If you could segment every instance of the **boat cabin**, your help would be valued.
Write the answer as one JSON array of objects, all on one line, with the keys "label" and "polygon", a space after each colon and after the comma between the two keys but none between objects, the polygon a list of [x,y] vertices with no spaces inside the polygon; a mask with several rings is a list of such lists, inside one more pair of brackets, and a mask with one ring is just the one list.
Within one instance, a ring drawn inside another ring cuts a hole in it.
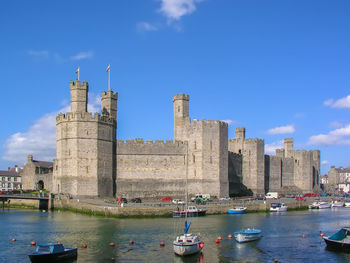
[{"label": "boat cabin", "polygon": [[50,243],[48,244],[41,244],[36,246],[36,252],[39,253],[46,254],[50,254],[64,252],[64,246],[62,244],[58,244]]}]

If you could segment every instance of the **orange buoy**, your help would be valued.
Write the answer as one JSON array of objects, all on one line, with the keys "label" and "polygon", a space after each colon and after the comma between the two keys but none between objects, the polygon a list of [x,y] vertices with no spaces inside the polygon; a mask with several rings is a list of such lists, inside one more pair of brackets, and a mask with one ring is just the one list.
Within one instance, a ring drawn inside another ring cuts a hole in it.
[{"label": "orange buoy", "polygon": [[165,246],[165,243],[164,242],[160,242],[160,246]]},{"label": "orange buoy", "polygon": [[87,244],[83,244],[82,247],[83,248],[87,248]]},{"label": "orange buoy", "polygon": [[134,242],[135,241],[131,240],[130,239],[129,244],[134,244]]},{"label": "orange buoy", "polygon": [[228,238],[232,238],[233,237],[230,233],[228,236]]},{"label": "orange buoy", "polygon": [[275,257],[274,262],[278,262],[278,259],[276,258]]},{"label": "orange buoy", "polygon": [[15,242],[17,240],[14,238],[10,241]]},{"label": "orange buoy", "polygon": [[61,244],[61,242],[59,241],[57,241],[57,244]]},{"label": "orange buoy", "polygon": [[216,239],[216,243],[220,243],[221,241],[222,240]]},{"label": "orange buoy", "polygon": [[31,241],[30,244],[32,245],[36,245],[36,242],[35,241]]},{"label": "orange buoy", "polygon": [[323,238],[324,237],[324,233],[322,233],[319,235]]},{"label": "orange buoy", "polygon": [[305,238],[307,236],[304,234],[303,233],[302,238]]},{"label": "orange buoy", "polygon": [[115,246],[115,243],[114,242],[110,242],[109,245],[110,246]]},{"label": "orange buoy", "polygon": [[219,236],[218,239],[221,240],[222,240],[222,236]]}]

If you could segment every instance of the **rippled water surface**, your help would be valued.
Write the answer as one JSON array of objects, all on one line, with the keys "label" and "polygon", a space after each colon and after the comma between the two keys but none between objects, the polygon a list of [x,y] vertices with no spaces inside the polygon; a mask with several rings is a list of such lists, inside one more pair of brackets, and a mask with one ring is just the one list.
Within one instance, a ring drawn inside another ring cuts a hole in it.
[{"label": "rippled water surface", "polygon": [[[172,242],[177,234],[183,231],[183,219],[161,218],[139,219],[121,219],[97,217],[76,214],[68,212],[43,212],[5,209],[0,211],[0,262],[29,262],[28,254],[34,251],[34,247],[30,246],[31,240],[38,243],[61,242],[67,247],[78,247],[78,262],[273,262],[275,258],[280,262],[350,262],[350,254],[333,252],[325,249],[325,245],[320,236],[320,232],[330,235],[343,226],[350,225],[350,209],[344,208],[332,209],[278,213],[276,214],[262,213],[238,215],[216,215],[192,219],[191,231],[200,234],[205,244],[201,254],[187,258],[181,258],[173,254]],[[233,232],[248,227],[254,227],[263,230],[263,236],[261,240],[245,244],[238,244],[226,237]],[[214,242],[218,236],[222,236],[223,240],[219,245]],[[116,243],[114,247],[109,246],[110,241]],[[85,243],[89,246],[84,249],[80,247]],[[134,244],[130,245],[128,240],[134,240]],[[165,246],[161,247],[159,242],[165,242]],[[17,242],[11,242],[11,238],[16,238]]]}]

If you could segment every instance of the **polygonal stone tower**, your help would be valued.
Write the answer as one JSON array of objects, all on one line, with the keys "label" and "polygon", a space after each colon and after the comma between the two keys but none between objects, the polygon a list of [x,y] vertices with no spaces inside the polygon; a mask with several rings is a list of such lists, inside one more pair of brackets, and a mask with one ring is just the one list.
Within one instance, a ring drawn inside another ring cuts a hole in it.
[{"label": "polygonal stone tower", "polygon": [[116,127],[117,123],[116,118],[118,94],[111,91],[102,93],[101,106],[102,104],[102,114],[96,113],[93,115],[87,111],[88,93],[88,83],[77,80],[76,82],[70,81],[71,103],[71,112],[64,114],[59,114],[56,118],[56,159],[54,165],[53,193],[67,193],[77,196],[88,196],[111,197],[114,195],[116,187]]}]

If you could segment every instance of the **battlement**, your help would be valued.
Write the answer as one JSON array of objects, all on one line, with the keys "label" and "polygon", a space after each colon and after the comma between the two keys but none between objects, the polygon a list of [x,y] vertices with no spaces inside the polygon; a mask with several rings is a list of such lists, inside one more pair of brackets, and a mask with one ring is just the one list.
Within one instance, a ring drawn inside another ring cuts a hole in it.
[{"label": "battlement", "polygon": [[69,112],[65,114],[61,113],[57,116],[56,117],[56,125],[62,122],[77,121],[89,121],[102,122],[110,124],[112,124],[114,123],[114,119],[107,116],[102,115],[98,113],[93,114],[89,112]]},{"label": "battlement", "polygon": [[215,126],[228,127],[228,124],[225,122],[217,120],[208,120],[204,119],[196,120],[198,119],[193,119],[191,123],[191,125],[197,126],[195,125],[200,125],[205,126],[203,125],[210,126]]},{"label": "battlement", "polygon": [[109,97],[117,100],[118,98],[118,94],[116,91],[114,94],[112,90],[111,90],[106,91],[108,92],[104,91],[101,93],[101,97],[102,99],[105,98],[109,98]]},{"label": "battlement", "polygon": [[176,100],[184,100],[189,101],[189,95],[183,94],[175,94],[173,97],[173,102]]},{"label": "battlement", "polygon": [[131,144],[135,145],[135,144],[154,145],[176,145],[178,146],[187,145],[187,142],[185,141],[181,141],[165,140],[167,141],[161,140],[154,140],[156,141],[151,140],[147,140],[145,141],[141,138],[136,138],[136,139],[118,140],[117,141],[118,146],[123,144],[123,145],[127,144]]},{"label": "battlement", "polygon": [[248,138],[250,139],[245,139],[245,141],[244,142],[249,144],[258,143],[264,143],[264,139],[252,138]]},{"label": "battlement", "polygon": [[79,88],[88,89],[88,82],[84,81],[83,80],[82,84],[80,80],[76,80],[75,82],[71,80],[70,83],[70,89]]}]

